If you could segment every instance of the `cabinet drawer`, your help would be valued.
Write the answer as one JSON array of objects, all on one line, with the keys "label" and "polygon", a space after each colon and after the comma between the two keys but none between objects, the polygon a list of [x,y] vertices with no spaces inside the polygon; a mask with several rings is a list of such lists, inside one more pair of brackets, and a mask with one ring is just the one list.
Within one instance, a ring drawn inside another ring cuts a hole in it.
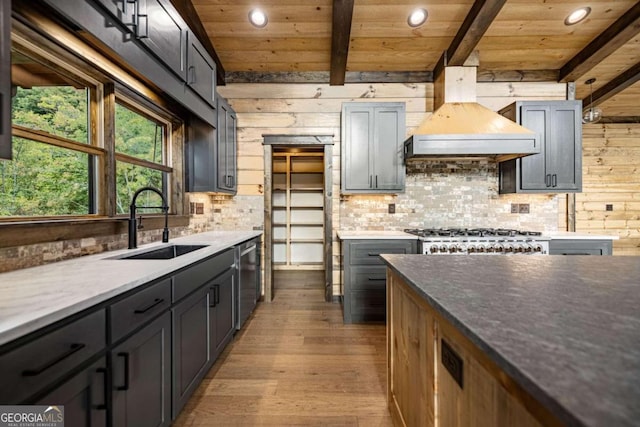
[{"label": "cabinet drawer", "polygon": [[349,249],[349,265],[384,265],[384,263],[379,256],[381,254],[407,254],[415,252],[413,241],[409,240],[405,242],[387,242],[383,241],[365,242],[352,242],[348,243]]},{"label": "cabinet drawer", "polygon": [[173,281],[173,302],[177,301],[190,293],[220,274],[234,264],[234,249],[230,248],[224,252],[207,259],[182,271],[174,276]]},{"label": "cabinet drawer", "polygon": [[386,266],[355,266],[349,268],[349,283],[350,289],[357,290],[377,290],[384,291],[386,288]]},{"label": "cabinet drawer", "polygon": [[358,322],[379,321],[384,322],[386,319],[386,292],[384,291],[359,290],[359,291],[351,291],[351,314],[353,322]]},{"label": "cabinet drawer", "polygon": [[128,297],[112,305],[110,309],[111,341],[115,342],[138,327],[149,321],[170,307],[171,303],[171,279],[168,278]]},{"label": "cabinet drawer", "polygon": [[93,355],[106,347],[106,317],[105,310],[99,310],[36,339],[17,348],[10,352],[0,356],[0,374],[3,384],[11,384],[11,387],[0,387],[0,403],[5,404],[16,404],[21,403],[54,381],[59,379]]}]

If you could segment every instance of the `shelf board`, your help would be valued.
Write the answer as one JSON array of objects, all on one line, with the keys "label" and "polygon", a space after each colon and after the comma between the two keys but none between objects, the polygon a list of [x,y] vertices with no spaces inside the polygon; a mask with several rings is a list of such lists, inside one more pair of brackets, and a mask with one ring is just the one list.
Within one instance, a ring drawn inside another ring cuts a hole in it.
[{"label": "shelf board", "polygon": [[290,209],[293,210],[322,210],[325,208],[322,206],[290,206]]},{"label": "shelf board", "polygon": [[322,191],[325,189],[322,187],[297,187],[293,188],[294,187],[290,188],[290,190],[295,192],[296,191]]},{"label": "shelf board", "polygon": [[290,243],[302,243],[319,244],[323,244],[325,240],[321,239],[292,239],[291,238]]},{"label": "shelf board", "polygon": [[314,227],[316,226],[321,227],[325,225],[322,223],[290,223],[291,228],[292,227],[297,226],[309,226]]}]

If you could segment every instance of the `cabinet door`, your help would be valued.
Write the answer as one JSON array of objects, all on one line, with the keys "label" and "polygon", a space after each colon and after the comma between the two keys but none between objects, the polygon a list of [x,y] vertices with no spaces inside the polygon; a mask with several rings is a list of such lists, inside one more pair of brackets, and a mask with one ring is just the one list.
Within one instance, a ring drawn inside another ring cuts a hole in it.
[{"label": "cabinet door", "polygon": [[187,60],[188,64],[187,71],[187,84],[201,97],[209,104],[215,108],[216,102],[215,89],[216,77],[216,64],[193,33],[189,33],[188,38],[188,47]]},{"label": "cabinet door", "polygon": [[114,426],[147,427],[169,426],[171,422],[171,320],[170,313],[167,312],[124,342],[112,351],[112,417]]},{"label": "cabinet door", "polygon": [[370,162],[373,137],[373,129],[374,115],[373,108],[363,105],[347,105],[343,107],[342,118],[342,191],[346,192],[362,190],[371,190],[373,187],[373,179]]},{"label": "cabinet door", "polygon": [[224,99],[219,97],[218,102],[218,128],[219,136],[217,144],[217,189],[226,192],[235,192],[236,188],[236,120],[235,113]]},{"label": "cabinet door", "polygon": [[136,16],[136,37],[144,44],[171,70],[183,80],[185,79],[185,57],[187,29],[186,25],[172,5],[169,0],[138,0],[137,6],[138,10]]},{"label": "cabinet door", "polygon": [[174,418],[178,414],[199,383],[209,365],[210,357],[209,347],[210,303],[209,287],[204,286],[172,309],[173,319],[173,412]]},{"label": "cabinet door", "polygon": [[211,305],[210,328],[211,332],[210,351],[212,355],[211,364],[215,361],[215,359],[222,351],[231,337],[235,329],[234,325],[233,296],[235,269],[231,268],[221,275],[209,283]]},{"label": "cabinet door", "polygon": [[520,159],[520,188],[524,190],[547,190],[551,185],[551,173],[547,168],[547,158],[551,134],[549,125],[550,115],[550,107],[547,105],[528,105],[526,104],[521,106],[521,125],[537,133],[539,137],[541,153],[527,156]]},{"label": "cabinet door", "polygon": [[11,39],[10,35],[11,23],[11,0],[3,0],[0,4],[0,159],[11,159],[12,155],[11,138],[11,62],[10,57]]},{"label": "cabinet door", "polygon": [[553,144],[548,144],[546,160],[548,165],[548,171],[551,175],[551,187],[553,191],[577,191],[581,190],[582,172],[581,162],[582,154],[582,146],[581,142],[582,134],[581,111],[581,103],[574,101],[552,103],[550,118],[550,133],[553,139]]},{"label": "cabinet door", "polygon": [[89,427],[101,427],[106,426],[107,410],[106,398],[107,370],[106,359],[104,357],[59,386],[37,402],[36,405],[64,405],[64,420],[68,426]]},{"label": "cabinet door", "polygon": [[375,109],[374,120],[374,134],[373,141],[374,145],[372,153],[373,173],[373,188],[380,190],[404,191],[403,140],[405,135],[405,118],[404,107],[396,107],[388,108],[383,107]]},{"label": "cabinet door", "polygon": [[187,147],[188,167],[187,173],[188,191],[192,192],[215,191],[215,180],[216,168],[212,167],[215,163],[215,145],[217,142],[217,132],[215,128],[207,123],[192,115],[189,122]]}]

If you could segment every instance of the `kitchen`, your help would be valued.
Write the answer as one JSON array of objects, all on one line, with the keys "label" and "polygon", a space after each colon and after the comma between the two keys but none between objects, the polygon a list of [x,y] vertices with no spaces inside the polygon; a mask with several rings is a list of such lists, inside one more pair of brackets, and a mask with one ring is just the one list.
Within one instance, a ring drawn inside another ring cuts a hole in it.
[{"label": "kitchen", "polygon": [[[408,136],[433,109],[434,85],[416,71],[403,79],[390,73],[387,81],[348,82],[343,86],[328,85],[328,76],[300,73],[298,83],[288,83],[297,73],[285,73],[274,64],[270,74],[281,82],[266,83],[268,75],[253,70],[261,70],[260,64],[246,70],[235,63],[249,63],[252,56],[260,63],[278,63],[280,57],[319,58],[327,71],[330,54],[331,6],[331,2],[310,11],[289,6],[317,35],[301,46],[314,46],[310,53],[303,55],[294,50],[271,48],[258,55],[228,36],[214,44],[221,57],[227,42],[227,84],[218,86],[218,93],[228,100],[237,115],[237,195],[189,193],[184,213],[194,204],[194,211],[185,222],[170,224],[172,236],[212,230],[251,230],[263,226],[265,171],[263,135],[332,135],[332,251],[331,298],[341,296],[341,248],[336,231],[401,230],[407,228],[478,227],[511,228],[549,233],[571,228],[573,199],[568,193],[498,194],[498,165],[489,159],[411,162],[407,166],[404,192],[396,194],[342,194],[341,189],[341,110],[343,102],[403,102],[406,107],[406,130]],[[638,125],[632,121],[624,123],[603,123],[583,126],[583,190],[575,195],[575,228],[578,232],[621,237],[613,242],[613,255],[637,255],[637,219],[634,214],[638,187],[633,181],[634,141],[638,140]],[[432,70],[469,11],[472,2],[464,1],[446,7],[433,5],[422,41],[408,52],[406,62],[398,61],[393,48],[375,47],[376,53],[363,53],[357,48],[367,41],[376,47],[375,31],[384,32],[384,21],[399,16],[403,26],[398,32],[404,35],[395,45],[414,45],[406,40],[418,31],[405,25],[406,15],[413,5],[392,14],[388,6],[355,5],[354,25],[361,15],[375,28],[352,26],[353,40],[349,54],[350,70],[382,70],[397,61],[398,70]],[[3,268],[24,267],[83,254],[97,253],[105,248],[122,249],[126,244],[126,228],[109,228],[103,225],[95,233],[56,228],[52,225],[39,226],[43,234],[22,224],[9,229],[1,253]],[[532,82],[522,77],[490,83],[480,70],[477,88],[479,103],[495,111],[521,100],[567,100],[567,85],[552,78]],[[528,23],[518,12],[535,10],[544,19],[565,14],[539,5],[506,2],[494,29],[479,46],[481,65],[518,47],[489,50],[490,42],[500,39],[518,20]],[[595,37],[633,6],[635,2],[616,2],[605,11],[602,2],[592,2],[594,20],[588,21],[590,38]],[[619,95],[601,105],[605,116],[637,117],[632,100],[637,87],[631,86]],[[270,15],[268,26],[260,30],[252,29],[246,21],[247,12],[224,6],[235,18],[242,34],[279,28],[287,13]],[[540,47],[513,55],[515,65],[504,67],[509,70],[528,70],[534,67],[518,56],[543,57],[550,46],[539,40]],[[559,69],[591,39],[582,33],[582,39],[542,69]],[[637,60],[637,42],[631,34],[628,44],[611,57],[631,66]],[[447,36],[435,43],[426,34],[429,22],[444,28],[450,22]],[[160,241],[160,226],[149,219],[146,226],[153,231],[139,233],[143,242]],[[578,100],[589,96],[589,88],[583,83],[591,74],[587,72],[574,79]],[[561,52],[571,30],[563,26],[554,42]],[[227,15],[210,18],[217,28],[233,28]],[[623,71],[619,69],[597,79],[596,90]],[[202,3],[194,2],[195,9],[203,8],[203,22],[213,14]],[[511,213],[514,205],[529,207],[529,213]],[[297,70],[317,71],[313,66],[300,63]],[[573,10],[573,5],[558,3],[556,7]],[[368,30],[371,40],[356,31]],[[390,205],[394,205],[395,213],[389,214]],[[375,57],[375,64],[366,63]]]}]

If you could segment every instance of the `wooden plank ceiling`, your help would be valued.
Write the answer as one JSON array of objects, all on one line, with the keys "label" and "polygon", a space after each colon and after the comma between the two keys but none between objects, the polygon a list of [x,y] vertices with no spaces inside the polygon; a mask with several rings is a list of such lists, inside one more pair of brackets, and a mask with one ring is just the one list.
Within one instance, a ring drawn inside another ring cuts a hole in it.
[{"label": "wooden plank ceiling", "polygon": [[[602,108],[605,116],[640,117],[640,65],[640,3],[636,0],[292,0],[182,0],[173,0],[180,10],[190,9],[193,15],[187,18],[206,33],[222,66],[225,82],[320,82],[336,84],[347,82],[402,82],[431,81],[444,65],[445,52],[449,64],[463,63],[471,50],[478,49],[480,60],[479,80],[571,81],[576,83],[576,98],[589,100],[590,88],[584,81],[593,77],[594,103]],[[425,8],[430,16],[424,25],[413,29],[407,25],[408,14],[418,7]],[[248,12],[258,5],[269,17],[265,28],[255,28],[248,22]],[[591,14],[582,22],[569,26],[564,24],[565,16],[581,6],[590,6]]]}]

